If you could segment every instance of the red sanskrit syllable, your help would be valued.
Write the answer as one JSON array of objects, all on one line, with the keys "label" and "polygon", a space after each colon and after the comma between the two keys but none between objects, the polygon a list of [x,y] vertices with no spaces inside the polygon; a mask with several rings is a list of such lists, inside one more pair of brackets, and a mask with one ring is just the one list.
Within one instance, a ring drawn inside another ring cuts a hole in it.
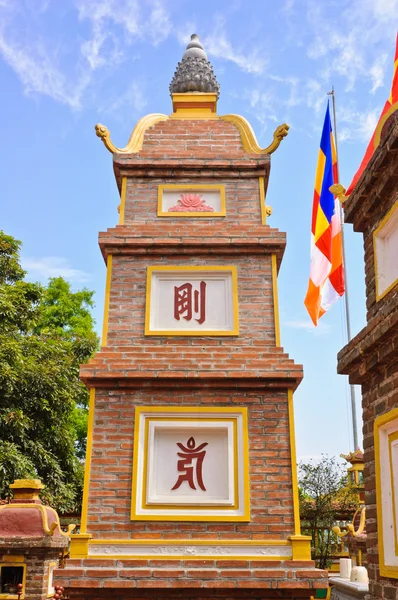
[{"label": "red sanskrit syllable", "polygon": [[196,460],[195,470],[197,482],[201,490],[206,491],[206,490],[203,480],[202,467],[203,469],[203,463],[206,453],[203,449],[209,444],[205,442],[196,447],[196,443],[194,438],[190,437],[187,442],[187,448],[181,443],[177,443],[177,446],[183,451],[176,454],[182,459],[177,461],[177,470],[180,474],[176,483],[171,490],[177,490],[185,480],[192,490],[196,490],[194,478],[194,468],[193,461]]}]

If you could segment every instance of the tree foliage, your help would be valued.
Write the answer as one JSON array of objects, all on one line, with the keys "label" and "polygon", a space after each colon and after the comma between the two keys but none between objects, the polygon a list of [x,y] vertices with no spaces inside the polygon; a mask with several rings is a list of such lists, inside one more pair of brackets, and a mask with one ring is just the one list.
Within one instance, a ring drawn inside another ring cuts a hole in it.
[{"label": "tree foliage", "polygon": [[299,491],[301,524],[303,533],[311,535],[312,541],[312,557],[316,562],[316,566],[323,569],[329,567],[334,536],[331,530],[337,519],[351,517],[358,505],[357,491],[348,483],[347,474],[343,466],[338,463],[335,458],[323,455],[319,462],[299,463]]},{"label": "tree foliage", "polygon": [[33,476],[41,479],[46,486],[44,499],[61,512],[78,511],[83,481],[83,466],[81,460],[84,456],[87,418],[88,392],[79,379],[79,365],[86,362],[98,346],[98,339],[94,331],[94,322],[91,314],[93,292],[85,289],[73,293],[70,284],[61,278],[50,279],[47,287],[25,281],[25,273],[20,264],[19,254],[20,242],[0,231],[0,497],[6,497],[13,479]]}]

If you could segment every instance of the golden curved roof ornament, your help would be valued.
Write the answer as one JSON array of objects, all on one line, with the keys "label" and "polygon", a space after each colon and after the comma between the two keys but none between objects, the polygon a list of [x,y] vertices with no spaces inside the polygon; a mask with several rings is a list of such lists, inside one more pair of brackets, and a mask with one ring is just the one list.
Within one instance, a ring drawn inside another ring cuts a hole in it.
[{"label": "golden curved roof ornament", "polygon": [[233,114],[229,114],[220,117],[221,120],[227,121],[235,125],[239,130],[244,148],[245,151],[249,153],[260,154],[271,154],[276,151],[283,139],[288,135],[289,125],[285,123],[278,126],[274,132],[272,144],[265,148],[261,148],[258,143],[250,123],[242,116]]},{"label": "golden curved roof ornament", "polygon": [[142,149],[143,141],[146,130],[159,122],[168,120],[169,116],[159,113],[153,113],[145,116],[138,121],[130,137],[126,146],[122,148],[119,148],[113,144],[110,138],[110,133],[107,127],[101,124],[97,124],[95,127],[96,134],[103,142],[106,148],[112,153],[128,154],[137,153]]},{"label": "golden curved roof ornament", "polygon": [[398,102],[395,103],[391,105],[391,106],[386,112],[380,119],[378,123],[375,131],[374,140],[374,149],[375,149],[379,146],[381,139],[381,133],[384,125],[388,119],[394,112],[398,110]]},{"label": "golden curved roof ornament", "polygon": [[[359,507],[354,514],[353,519],[353,523],[347,524],[346,531],[341,531],[340,526],[333,526],[332,531],[340,538],[342,538],[349,534],[350,534],[354,537],[357,537],[362,534],[365,528],[366,518],[366,507]],[[361,511],[359,525],[356,531],[353,524],[355,522],[355,518],[359,511]]]}]

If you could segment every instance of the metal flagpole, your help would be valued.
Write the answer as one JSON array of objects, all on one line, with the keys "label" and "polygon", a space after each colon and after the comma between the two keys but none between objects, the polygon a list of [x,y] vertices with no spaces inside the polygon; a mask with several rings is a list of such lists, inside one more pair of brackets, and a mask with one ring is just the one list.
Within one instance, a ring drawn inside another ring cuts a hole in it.
[{"label": "metal flagpole", "polygon": [[[347,336],[348,342],[352,340],[348,294],[348,280],[344,236],[344,216],[341,203],[339,203],[340,207],[341,225],[342,247],[343,260],[345,277],[345,291],[344,298],[345,304],[346,322]],[[356,406],[355,389],[353,384],[350,384],[351,407],[352,417],[353,438],[354,446],[354,452],[358,447],[358,439],[356,415]],[[339,171],[338,148],[336,117],[335,98],[334,86],[332,86],[332,91],[326,94],[332,96],[333,117],[334,123],[334,131],[336,155],[337,177],[337,182],[339,182]]]}]

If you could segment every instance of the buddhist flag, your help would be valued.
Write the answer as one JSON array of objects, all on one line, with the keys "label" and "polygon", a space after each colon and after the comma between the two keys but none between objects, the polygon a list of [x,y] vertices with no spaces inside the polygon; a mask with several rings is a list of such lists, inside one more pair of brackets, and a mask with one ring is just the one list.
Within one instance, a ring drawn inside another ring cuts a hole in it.
[{"label": "buddhist flag", "polygon": [[365,169],[380,141],[381,130],[388,117],[396,110],[398,110],[398,35],[397,33],[396,42],[396,48],[395,53],[393,78],[390,96],[386,102],[379,118],[378,123],[370,141],[363,159],[358,170],[345,194],[348,197],[353,191],[360,177]]},{"label": "buddhist flag", "polygon": [[314,324],[318,325],[318,320],[344,293],[344,273],[342,255],[342,239],[340,209],[339,202],[329,190],[330,186],[337,182],[337,164],[335,147],[332,130],[328,102],[322,134],[316,173],[312,215],[310,276],[307,294],[304,303]]}]

